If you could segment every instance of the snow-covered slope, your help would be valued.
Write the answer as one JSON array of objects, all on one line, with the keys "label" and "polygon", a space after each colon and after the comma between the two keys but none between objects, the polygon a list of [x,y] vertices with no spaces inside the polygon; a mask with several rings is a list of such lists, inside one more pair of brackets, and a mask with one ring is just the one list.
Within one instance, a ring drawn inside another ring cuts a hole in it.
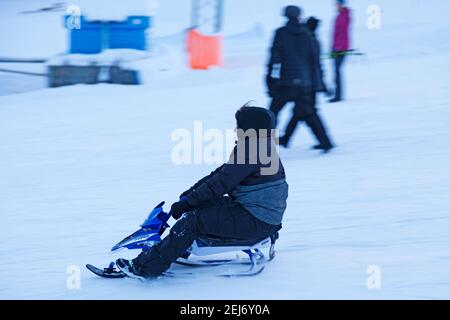
[{"label": "snow-covered slope", "polygon": [[[367,58],[352,58],[347,65],[348,102],[331,106],[321,101],[321,112],[339,148],[325,156],[308,149],[314,140],[303,126],[298,132],[292,148],[281,152],[290,187],[288,206],[275,260],[259,276],[245,279],[222,279],[200,274],[192,278],[164,279],[146,284],[131,280],[110,281],[96,277],[83,268],[86,263],[104,265],[114,258],[107,253],[111,246],[137,228],[151,208],[160,201],[175,201],[179,193],[213,168],[205,165],[175,166],[171,160],[171,133],[178,128],[192,129],[194,120],[202,120],[205,128],[233,129],[235,109],[250,99],[265,107],[268,103],[262,80],[270,32],[258,37],[230,36],[225,49],[226,67],[197,73],[180,67],[175,73],[156,73],[153,81],[142,86],[86,85],[43,90],[0,97],[0,215],[2,223],[0,298],[113,299],[210,299],[214,298],[289,299],[359,299],[405,298],[448,299],[450,295],[450,223],[448,197],[450,186],[450,147],[448,143],[450,111],[450,51],[446,40],[450,22],[436,20],[438,11],[448,11],[448,4],[438,1],[403,0],[395,1],[378,1],[386,14],[385,24],[379,32],[364,29],[368,1],[359,1],[354,11],[354,46],[368,53]],[[250,30],[259,19],[277,14],[286,1],[279,1],[274,13],[274,1],[258,7],[245,29]],[[319,15],[325,22],[332,19],[332,4],[320,4],[316,1],[301,1],[307,12]],[[73,264],[81,267],[81,290],[68,290],[66,269]],[[367,269],[371,264],[381,268],[381,290],[369,290],[366,285]],[[275,27],[281,20],[277,17],[270,21],[261,19],[264,28]],[[161,20],[171,21],[178,13],[164,16],[164,2],[160,3]],[[322,27],[324,44],[327,40],[329,22]],[[289,105],[281,117],[284,124],[289,111]],[[242,22],[242,15],[235,15],[237,25]],[[245,31],[236,29],[229,34]]]}]

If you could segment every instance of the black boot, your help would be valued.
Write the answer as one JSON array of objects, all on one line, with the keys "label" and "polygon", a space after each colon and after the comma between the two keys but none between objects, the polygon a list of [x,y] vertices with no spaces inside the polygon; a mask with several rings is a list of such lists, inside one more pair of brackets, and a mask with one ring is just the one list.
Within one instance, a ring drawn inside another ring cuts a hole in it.
[{"label": "black boot", "polygon": [[129,277],[139,279],[141,280],[145,279],[144,275],[139,272],[136,267],[132,260],[128,260],[120,258],[116,260],[116,266],[124,273]]},{"label": "black boot", "polygon": [[153,246],[150,250],[146,251],[142,251],[136,258],[132,260],[136,270],[142,275],[147,278],[154,278],[159,276],[163,274],[171,265],[171,261],[169,261],[159,253],[157,246]]},{"label": "black boot", "polygon": [[319,143],[318,145],[313,147],[315,149],[322,150],[325,152],[327,152],[333,148],[333,146],[326,132],[325,128],[322,123],[321,120],[317,114],[312,114],[314,115],[308,116],[305,120],[305,121],[310,128],[313,133],[316,137]]},{"label": "black boot", "polygon": [[339,98],[334,98],[328,101],[330,103],[335,103],[340,102],[343,100]]},{"label": "black boot", "polygon": [[288,148],[288,144],[289,142],[287,137],[285,136],[283,136],[279,138],[279,145],[285,148]]},{"label": "black boot", "polygon": [[327,153],[336,146],[332,145],[325,146],[320,144],[319,144],[314,146],[313,145],[312,149],[317,150],[321,150],[324,152],[322,153]]}]

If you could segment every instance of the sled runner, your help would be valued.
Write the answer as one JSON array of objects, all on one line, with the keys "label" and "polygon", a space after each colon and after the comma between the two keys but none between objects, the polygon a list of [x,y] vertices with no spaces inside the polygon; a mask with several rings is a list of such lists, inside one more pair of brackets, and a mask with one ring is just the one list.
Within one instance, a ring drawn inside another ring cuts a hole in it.
[{"label": "sled runner", "polygon": [[[258,274],[263,271],[266,262],[272,260],[275,256],[275,243],[278,238],[278,231],[270,237],[254,241],[231,239],[226,239],[207,236],[201,238],[194,241],[183,257],[179,258],[176,262],[176,264],[193,267],[208,267],[228,265],[249,265],[249,269],[245,271],[232,273],[223,273],[217,275],[226,277],[241,276],[250,276]],[[171,218],[169,214],[163,211],[164,202],[161,202],[151,211],[139,230],[128,236],[112,247],[111,251],[115,252],[121,249],[133,249],[150,250],[153,246],[161,241],[161,236],[169,226],[166,222]],[[125,273],[115,268],[114,262],[111,262],[108,268],[101,269],[91,265],[86,265],[87,269],[99,276],[107,278],[122,278],[126,277]],[[243,252],[249,257],[245,258],[225,259],[206,259],[207,256],[234,252]],[[190,275],[191,273],[181,272],[164,272],[164,276]],[[269,256],[267,260],[262,250],[269,248]]]},{"label": "sled runner", "polygon": [[95,274],[102,277],[107,278],[122,278],[126,277],[125,273],[115,268],[115,263],[111,262],[108,268],[100,269],[92,265],[88,264],[87,263],[86,268]]}]

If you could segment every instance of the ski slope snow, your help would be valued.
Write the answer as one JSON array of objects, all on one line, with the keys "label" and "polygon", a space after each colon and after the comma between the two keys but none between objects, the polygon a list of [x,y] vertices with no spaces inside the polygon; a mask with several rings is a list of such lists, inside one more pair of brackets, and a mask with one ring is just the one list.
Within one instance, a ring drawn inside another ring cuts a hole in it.
[{"label": "ski slope snow", "polygon": [[[450,74],[449,21],[441,21],[438,13],[450,10],[450,5],[441,1],[403,0],[399,1],[375,0],[383,10],[383,28],[377,31],[365,29],[366,9],[372,1],[351,1],[355,23],[353,27],[355,47],[367,53],[366,57],[352,57],[345,70],[348,102],[330,105],[320,98],[321,113],[338,147],[327,156],[308,149],[314,142],[304,125],[299,129],[291,149],[280,151],[290,187],[288,206],[277,246],[277,257],[257,277],[222,279],[199,273],[191,278],[168,278],[145,284],[131,279],[111,280],[98,278],[83,267],[87,263],[101,266],[122,255],[111,256],[107,251],[117,242],[135,230],[154,206],[162,200],[175,201],[179,193],[213,169],[213,165],[173,165],[171,133],[178,128],[193,129],[194,121],[201,120],[205,128],[233,129],[235,110],[249,99],[267,107],[263,76],[272,29],[283,21],[277,15],[286,1],[265,1],[253,11],[254,1],[226,1],[229,9],[226,20],[225,67],[193,72],[183,67],[183,61],[176,61],[177,72],[157,72],[141,86],[81,85],[0,96],[0,220],[2,225],[0,291],[1,299],[407,299],[450,299],[450,204],[450,144]],[[167,29],[154,30],[160,37],[157,44],[175,53],[170,59],[178,59],[180,48],[169,41],[179,17],[187,13],[161,1],[158,18]],[[37,56],[50,56],[59,53],[62,31],[55,28],[56,45],[51,47],[53,27],[47,26],[48,37],[41,41],[35,39],[16,48],[8,43],[0,48],[0,56],[23,52],[24,46]],[[306,15],[315,14],[324,20],[321,33],[325,49],[328,44],[330,22],[333,16],[332,2],[301,1]],[[8,25],[16,22],[9,15],[32,3],[50,3],[45,1],[3,1],[0,16],[8,15]],[[369,266],[377,266],[381,271],[381,289],[371,290],[367,287]],[[67,268],[71,266],[80,266],[81,288],[69,290]],[[34,38],[23,25],[16,27],[19,36]],[[291,106],[286,106],[281,118],[282,125],[286,122]],[[259,24],[263,32],[247,32]],[[331,75],[331,63],[326,61],[327,76]],[[0,34],[3,40],[8,35],[2,27]],[[131,258],[135,252],[124,252]],[[41,16],[35,20],[49,21]]]}]

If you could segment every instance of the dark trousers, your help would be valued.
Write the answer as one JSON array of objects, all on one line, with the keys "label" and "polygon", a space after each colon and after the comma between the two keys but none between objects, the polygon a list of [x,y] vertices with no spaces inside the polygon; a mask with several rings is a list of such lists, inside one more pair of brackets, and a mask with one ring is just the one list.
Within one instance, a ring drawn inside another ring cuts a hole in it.
[{"label": "dark trousers", "polygon": [[318,114],[315,106],[316,102],[316,93],[310,89],[289,87],[279,87],[274,95],[269,109],[275,114],[276,118],[283,107],[289,102],[294,102],[294,107],[292,116],[286,128],[283,138],[285,143],[288,143],[297,126],[300,121],[304,121],[311,130],[320,144],[326,147],[332,146],[325,127]]},{"label": "dark trousers", "polygon": [[335,74],[335,95],[334,99],[338,100],[342,100],[343,98],[343,93],[342,95],[343,89],[341,71],[343,64],[345,60],[345,55],[341,54],[343,55],[338,55],[334,58]]},{"label": "dark trousers", "polygon": [[192,245],[193,241],[205,235],[222,238],[242,240],[261,240],[270,236],[279,230],[280,226],[271,225],[259,220],[252,215],[238,203],[227,196],[210,201],[201,207],[184,215],[175,224],[171,229],[169,234],[163,240],[148,251],[143,251],[133,262],[137,268],[144,276],[151,277],[159,276],[170,267],[170,264],[185,254],[188,248]]}]

